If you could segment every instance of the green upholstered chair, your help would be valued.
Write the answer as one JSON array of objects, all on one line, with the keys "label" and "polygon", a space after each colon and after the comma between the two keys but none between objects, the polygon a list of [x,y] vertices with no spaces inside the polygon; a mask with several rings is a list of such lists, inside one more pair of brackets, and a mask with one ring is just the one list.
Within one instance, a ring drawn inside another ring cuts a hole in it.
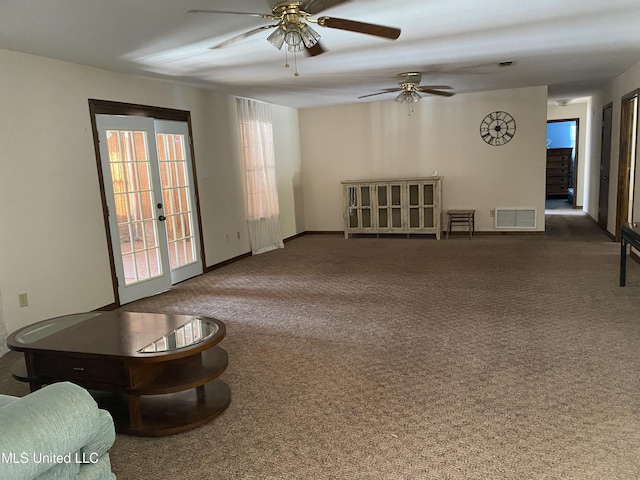
[{"label": "green upholstered chair", "polygon": [[70,479],[93,480],[112,480],[116,478],[112,472],[108,452],[115,439],[113,419],[107,411],[99,409],[95,401],[85,389],[68,382],[62,382],[49,385],[22,398],[0,395],[0,479],[32,479],[65,480]]}]

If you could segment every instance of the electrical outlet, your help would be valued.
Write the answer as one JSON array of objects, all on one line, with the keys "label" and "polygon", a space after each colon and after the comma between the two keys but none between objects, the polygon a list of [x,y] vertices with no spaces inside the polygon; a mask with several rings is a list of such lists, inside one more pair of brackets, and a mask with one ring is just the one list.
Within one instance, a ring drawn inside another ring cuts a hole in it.
[{"label": "electrical outlet", "polygon": [[495,209],[490,209],[490,217],[493,217],[491,218],[495,217]]},{"label": "electrical outlet", "polygon": [[18,295],[19,299],[19,306],[22,307],[27,307],[28,305],[28,297],[27,293],[21,293]]},{"label": "electrical outlet", "polygon": [[228,233],[225,235],[226,239],[226,243],[229,243],[229,235]]},{"label": "electrical outlet", "polygon": [[241,236],[240,235],[240,231],[238,231],[237,234],[237,239],[240,240]]}]

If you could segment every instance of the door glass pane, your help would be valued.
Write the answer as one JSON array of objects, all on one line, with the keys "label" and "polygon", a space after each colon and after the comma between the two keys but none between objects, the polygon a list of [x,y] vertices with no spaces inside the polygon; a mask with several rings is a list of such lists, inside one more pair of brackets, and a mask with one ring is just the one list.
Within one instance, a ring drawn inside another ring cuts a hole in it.
[{"label": "door glass pane", "polygon": [[371,211],[368,209],[363,209],[362,212],[362,224],[363,228],[370,228],[371,226]]},{"label": "door glass pane", "polygon": [[385,208],[379,210],[379,216],[378,221],[380,229],[381,228],[387,228],[388,226],[388,210]]},{"label": "door glass pane", "polygon": [[193,207],[189,193],[189,178],[187,172],[187,158],[185,150],[185,135],[177,134],[157,133],[156,135],[159,163],[161,175],[164,215],[166,219],[167,234],[169,242],[170,264],[172,270],[187,265],[196,261],[194,232],[192,221]]},{"label": "door glass pane", "polygon": [[369,206],[371,205],[370,198],[370,188],[368,187],[361,187],[361,192],[362,206]]},{"label": "door glass pane", "polygon": [[434,185],[429,184],[425,184],[427,185],[424,185],[424,205],[433,205],[434,201]]},{"label": "door glass pane", "polygon": [[356,208],[352,208],[350,209],[349,210],[349,227],[352,228],[358,228],[358,211]]},{"label": "door glass pane", "polygon": [[347,196],[348,206],[353,207],[357,206],[357,192],[356,187],[348,187],[347,192]]},{"label": "door glass pane", "polygon": [[402,226],[402,221],[401,219],[402,217],[400,208],[392,208],[392,227],[395,228],[401,228]]},{"label": "door glass pane", "polygon": [[107,144],[115,203],[120,245],[126,285],[143,281],[162,275],[162,270],[158,248],[158,232],[154,220],[154,196],[149,184],[150,168],[146,131],[106,130]]},{"label": "door glass pane", "polygon": [[387,187],[385,186],[378,186],[378,205],[382,206],[386,206],[387,204]]},{"label": "door glass pane", "polygon": [[409,224],[410,228],[417,228],[420,226],[419,213],[419,209],[417,208],[410,208],[409,211]]},{"label": "door glass pane", "polygon": [[435,226],[434,217],[434,208],[430,207],[428,208],[424,208],[424,227],[427,228],[431,228]]},{"label": "door glass pane", "polygon": [[412,205],[419,205],[419,186],[416,184],[411,184],[413,185],[409,185],[409,204]]},{"label": "door glass pane", "polygon": [[400,205],[401,203],[401,186],[399,185],[392,185],[391,187],[392,205]]}]

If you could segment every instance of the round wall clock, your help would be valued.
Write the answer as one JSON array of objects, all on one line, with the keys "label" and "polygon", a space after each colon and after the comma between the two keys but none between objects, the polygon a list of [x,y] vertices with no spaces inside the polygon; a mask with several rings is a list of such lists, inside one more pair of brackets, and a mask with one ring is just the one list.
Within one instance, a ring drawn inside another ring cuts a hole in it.
[{"label": "round wall clock", "polygon": [[509,113],[502,111],[496,111],[487,115],[482,121],[480,127],[480,134],[483,140],[488,144],[494,146],[500,146],[509,142],[515,134],[516,130],[516,124],[514,119]]}]

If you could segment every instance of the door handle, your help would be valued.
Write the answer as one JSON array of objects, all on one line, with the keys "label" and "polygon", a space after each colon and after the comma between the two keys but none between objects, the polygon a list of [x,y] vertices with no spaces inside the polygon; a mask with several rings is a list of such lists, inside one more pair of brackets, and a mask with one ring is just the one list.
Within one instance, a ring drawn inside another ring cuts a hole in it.
[{"label": "door handle", "polygon": [[158,218],[159,221],[165,221],[166,219],[167,218],[163,215],[160,215]]},{"label": "door handle", "polygon": [[608,176],[604,176],[603,179],[604,180],[608,180]]}]

